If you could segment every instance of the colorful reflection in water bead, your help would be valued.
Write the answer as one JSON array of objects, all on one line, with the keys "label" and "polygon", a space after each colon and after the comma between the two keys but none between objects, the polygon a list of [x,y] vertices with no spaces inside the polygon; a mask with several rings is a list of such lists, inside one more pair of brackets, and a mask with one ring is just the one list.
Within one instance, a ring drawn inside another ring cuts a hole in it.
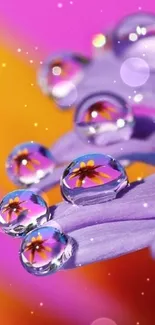
[{"label": "colorful reflection in water bead", "polygon": [[23,236],[29,231],[36,227],[36,226],[41,225],[49,220],[49,213],[47,205],[43,199],[43,198],[29,190],[16,190],[6,195],[2,200],[0,204],[0,225],[3,231],[12,236]]},{"label": "colorful reflection in water bead", "polygon": [[115,30],[113,35],[114,45],[114,49],[117,55],[123,56],[127,58],[128,57],[141,57],[142,59],[144,56],[146,61],[149,65],[150,69],[155,69],[155,63],[154,59],[155,51],[154,45],[155,37],[155,15],[146,13],[138,13],[129,16],[122,20],[118,26]]},{"label": "colorful reflection in water bead", "polygon": [[83,68],[89,63],[89,59],[77,54],[67,53],[69,54],[65,54],[55,55],[49,58],[41,67],[38,77],[38,82],[43,92],[48,95],[52,96],[60,107],[67,107],[72,105],[76,101],[77,97],[76,85],[80,82],[83,77]]},{"label": "colorful reflection in water bead", "polygon": [[95,93],[83,100],[79,105],[75,114],[75,129],[81,138],[96,145],[106,145],[110,143],[114,143],[121,140],[127,140],[131,137],[133,130],[133,117],[131,109],[126,103],[123,99],[113,94],[107,93]]},{"label": "colorful reflection in water bead", "polygon": [[6,163],[6,167],[9,177],[15,184],[20,185],[29,185],[38,183],[42,178],[44,178],[47,174],[52,173],[55,166],[55,161],[49,150],[43,146],[37,143],[32,142],[28,142],[22,144],[15,147],[9,156]]},{"label": "colorful reflection in water bead", "polygon": [[47,275],[55,272],[62,267],[64,263],[68,261],[68,259],[72,256],[73,252],[73,240],[69,237],[61,232],[57,229],[49,226],[44,226],[30,232],[24,239],[21,248],[20,253],[20,257],[22,264],[27,271],[35,275]]},{"label": "colorful reflection in water bead", "polygon": [[66,168],[61,179],[61,189],[63,197],[68,201],[72,203],[77,204],[86,205],[99,203],[114,199],[119,191],[120,192],[128,183],[127,176],[123,168],[118,161],[109,156],[101,154],[90,154],[83,156],[76,159]]}]

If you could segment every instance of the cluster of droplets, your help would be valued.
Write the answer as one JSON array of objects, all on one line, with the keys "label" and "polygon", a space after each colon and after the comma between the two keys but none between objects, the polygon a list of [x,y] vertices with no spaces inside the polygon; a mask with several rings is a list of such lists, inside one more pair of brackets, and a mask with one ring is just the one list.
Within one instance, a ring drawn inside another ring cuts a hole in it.
[{"label": "cluster of droplets", "polygon": [[[72,256],[74,249],[74,244],[71,238],[60,230],[54,222],[52,226],[50,211],[44,199],[33,191],[28,187],[40,183],[40,188],[43,180],[54,172],[57,165],[56,160],[47,148],[37,143],[29,142],[17,146],[8,157],[6,164],[7,173],[12,181],[24,188],[10,193],[3,198],[0,204],[0,227],[6,234],[23,239],[20,251],[20,259],[25,269],[29,272],[36,275],[43,275],[50,274],[63,267],[64,263]],[[54,99],[60,107],[67,108],[75,105],[76,109],[74,120],[75,130],[81,139],[96,146],[103,146],[123,140],[127,140],[133,135],[134,117],[130,106],[119,96],[110,92],[103,92],[91,94],[85,98],[77,105],[77,87],[81,82],[91,61],[80,54],[71,54],[67,53],[52,56],[42,64],[38,77],[38,82],[43,92]],[[87,205],[101,203],[115,198],[119,192],[127,186],[128,180],[122,165],[112,157],[101,154],[90,154],[75,159],[66,167],[61,178],[60,185],[62,195],[65,200],[72,204]],[[143,84],[149,78],[149,73],[154,70],[154,57],[155,19],[154,15],[140,13],[124,19],[110,35],[105,36],[101,34],[93,40],[93,47],[110,49],[118,58],[125,59],[120,72],[123,81],[132,87]],[[132,78],[136,84],[129,83],[129,68],[134,65],[133,61],[138,60],[142,73],[140,79]],[[145,53],[145,61],[149,68],[149,72],[141,64],[142,60],[141,55]]]},{"label": "cluster of droplets", "polygon": [[[61,268],[70,259],[74,252],[76,246],[74,240],[69,236],[63,233],[60,228],[52,218],[50,211],[44,199],[38,194],[27,188],[16,190],[6,195],[2,200],[0,204],[0,226],[3,232],[7,234],[18,238],[22,238],[22,242],[19,254],[21,262],[25,269],[29,272],[35,275],[47,275],[55,272]],[[100,154],[90,154],[78,158],[71,162],[66,168],[63,173],[60,184],[61,191],[64,199],[73,204],[86,205],[99,203],[114,199],[119,192],[128,184],[126,173],[120,163],[111,157]],[[38,167],[43,169],[43,175],[46,175],[46,171],[52,163],[51,156],[46,153],[48,152],[38,145],[32,146],[33,150],[28,151],[29,146],[25,144],[20,147],[16,147],[7,162],[7,169],[10,177],[17,184],[21,184],[25,186],[29,184],[36,184],[36,180],[41,182],[42,177],[36,178]],[[42,187],[40,182],[40,189]]]}]

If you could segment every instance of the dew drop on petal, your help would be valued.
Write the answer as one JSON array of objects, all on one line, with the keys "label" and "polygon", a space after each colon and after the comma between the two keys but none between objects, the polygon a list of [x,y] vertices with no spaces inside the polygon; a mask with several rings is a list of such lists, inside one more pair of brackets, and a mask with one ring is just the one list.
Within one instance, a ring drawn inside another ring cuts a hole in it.
[{"label": "dew drop on petal", "polygon": [[83,69],[86,67],[90,60],[80,55],[70,53],[62,54],[49,57],[42,65],[39,72],[38,77],[38,83],[42,90],[44,94],[51,96],[56,102],[60,107],[64,108],[69,107],[74,104],[77,98],[77,84],[82,80],[83,76]]},{"label": "dew drop on petal", "polygon": [[112,157],[101,154],[87,154],[89,155],[82,156],[72,161],[70,165],[65,169],[60,182],[61,190],[63,197],[68,201],[75,204],[80,205],[86,205],[99,203],[111,200],[115,198],[118,192],[119,192],[126,187],[128,183],[127,176],[124,169],[119,162],[112,158]]},{"label": "dew drop on petal", "polygon": [[[73,243],[72,239],[63,233],[62,234],[59,230],[52,227],[45,226],[34,230],[29,233],[24,239],[21,246],[20,253],[20,259],[24,267],[28,272],[38,276],[51,274],[62,268],[65,262],[67,262],[72,255],[74,250],[73,249]],[[68,253],[68,247],[71,247],[69,255]]]},{"label": "dew drop on petal", "polygon": [[95,93],[88,97],[79,104],[76,111],[74,121],[76,131],[81,138],[87,142],[92,143],[96,145],[106,145],[112,143],[118,142],[121,140],[127,140],[131,137],[133,130],[133,116],[131,108],[123,99],[113,94],[101,93]]},{"label": "dew drop on petal", "polygon": [[45,147],[37,143],[33,142],[29,142],[21,144],[15,147],[8,157],[6,163],[6,169],[9,177],[14,183],[18,185],[22,185],[26,186],[37,183],[46,176],[50,173],[52,173],[55,166],[55,161],[49,150]]},{"label": "dew drop on petal", "polygon": [[33,229],[42,223],[42,219],[46,223],[49,219],[49,212],[48,207],[46,203],[42,197],[29,190],[22,190],[18,190],[11,192],[5,196],[2,200],[0,204],[0,226],[3,231],[8,234],[12,236],[20,237],[25,235],[25,234]]}]

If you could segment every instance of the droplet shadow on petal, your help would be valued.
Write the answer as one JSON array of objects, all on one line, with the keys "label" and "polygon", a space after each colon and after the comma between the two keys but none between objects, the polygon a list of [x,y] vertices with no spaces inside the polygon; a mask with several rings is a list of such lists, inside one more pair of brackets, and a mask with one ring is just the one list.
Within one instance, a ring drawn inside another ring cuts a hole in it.
[{"label": "droplet shadow on petal", "polygon": [[135,138],[140,139],[144,139],[148,137],[154,132],[155,132],[155,122],[150,118],[142,116],[137,116],[139,117],[135,117],[135,123],[133,135],[132,137]]},{"label": "droplet shadow on petal", "polygon": [[49,220],[53,219],[54,214],[57,207],[56,205],[52,205],[54,206],[50,206],[49,212],[50,212],[49,216]]},{"label": "droplet shadow on petal", "polygon": [[133,189],[141,184],[143,184],[145,182],[142,178],[142,180],[133,182],[125,188],[120,192],[117,194],[116,199],[118,199],[122,197],[123,197],[123,195],[127,193]]}]

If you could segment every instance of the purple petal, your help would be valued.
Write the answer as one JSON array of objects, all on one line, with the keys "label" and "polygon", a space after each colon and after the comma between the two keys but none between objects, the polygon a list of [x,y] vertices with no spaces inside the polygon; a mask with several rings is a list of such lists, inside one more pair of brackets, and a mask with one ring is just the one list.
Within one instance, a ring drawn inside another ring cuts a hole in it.
[{"label": "purple petal", "polygon": [[114,257],[147,247],[155,240],[155,211],[154,207],[155,197],[155,175],[145,178],[144,182],[134,187],[133,184],[125,193],[115,200],[102,204],[87,206],[75,206],[65,202],[58,204],[55,210],[54,219],[62,227],[63,231],[69,234],[78,244],[78,248],[74,256],[67,265],[67,267],[75,267],[81,264],[86,264],[105,259]]},{"label": "purple petal", "polygon": [[[108,154],[112,156],[117,159],[121,159],[123,157],[133,154],[142,154],[155,153],[155,145],[154,147],[155,139],[155,133],[148,138],[144,140],[137,139],[133,138],[126,142],[126,141],[121,142],[114,144],[102,147],[97,147],[93,145],[82,142],[82,141],[74,131],[67,134],[59,140],[52,150],[52,154],[56,157],[57,161],[62,162],[70,162],[74,159],[80,156],[90,153],[99,153]],[[145,161],[145,159],[140,157],[139,161],[140,160]]]},{"label": "purple petal", "polygon": [[125,190],[123,194],[120,193],[118,198],[114,200],[100,204],[91,205],[85,206],[78,206],[65,202],[58,204],[53,215],[55,220],[60,224],[64,232],[70,232],[97,224],[108,223],[112,222],[125,221],[155,219],[155,210],[154,206],[155,198],[155,174],[145,179],[143,183],[137,182],[135,185],[133,184]]},{"label": "purple petal", "polygon": [[152,242],[155,237],[155,220],[145,220],[141,221],[137,221],[115,222],[87,227],[70,233],[69,235],[74,238],[78,245],[78,248],[75,255],[73,257],[67,264],[64,268],[73,268],[79,266],[113,258],[148,247]]}]

